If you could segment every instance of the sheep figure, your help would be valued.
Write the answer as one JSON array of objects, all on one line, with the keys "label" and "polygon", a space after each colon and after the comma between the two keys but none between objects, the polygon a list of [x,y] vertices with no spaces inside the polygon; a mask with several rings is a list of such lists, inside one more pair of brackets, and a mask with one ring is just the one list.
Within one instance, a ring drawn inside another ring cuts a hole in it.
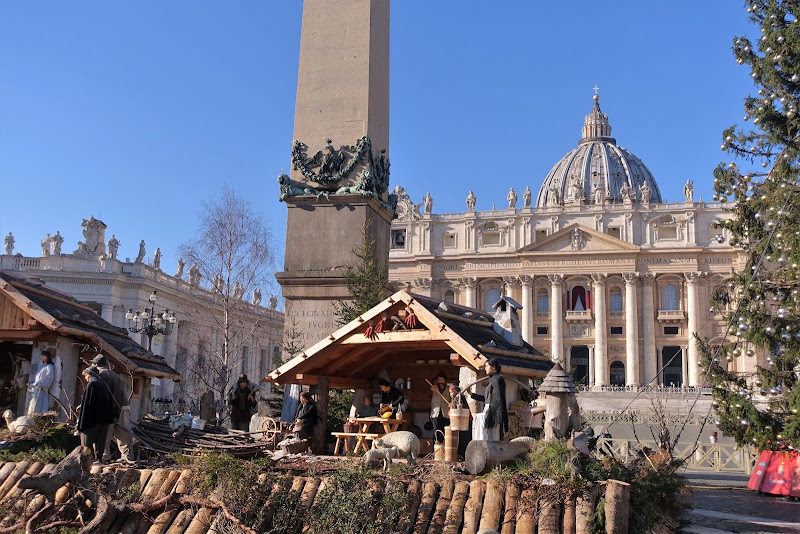
[{"label": "sheep figure", "polygon": [[372,449],[366,452],[363,459],[364,464],[371,467],[377,466],[382,460],[383,464],[383,470],[387,471],[392,458],[399,457],[400,453],[399,449],[395,446],[391,446],[393,447],[380,449]]},{"label": "sheep figure", "polygon": [[397,431],[386,434],[372,441],[372,449],[387,449],[393,446],[397,447],[401,456],[405,456],[408,461],[412,465],[416,463],[416,458],[419,456],[420,446],[419,438],[411,432],[405,431]]},{"label": "sheep figure", "polygon": [[9,430],[16,434],[25,434],[28,430],[34,426],[34,422],[32,418],[28,416],[20,416],[19,418],[15,418],[14,413],[9,409],[3,413],[3,417]]}]

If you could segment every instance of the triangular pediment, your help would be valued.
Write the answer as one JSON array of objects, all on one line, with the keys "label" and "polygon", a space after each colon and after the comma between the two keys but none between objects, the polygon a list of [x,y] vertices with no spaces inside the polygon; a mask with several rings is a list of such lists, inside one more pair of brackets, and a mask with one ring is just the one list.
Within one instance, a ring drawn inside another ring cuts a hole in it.
[{"label": "triangular pediment", "polygon": [[589,252],[593,253],[624,252],[639,252],[640,247],[596,230],[574,223],[541,240],[522,248],[519,252],[561,252],[580,253]]}]

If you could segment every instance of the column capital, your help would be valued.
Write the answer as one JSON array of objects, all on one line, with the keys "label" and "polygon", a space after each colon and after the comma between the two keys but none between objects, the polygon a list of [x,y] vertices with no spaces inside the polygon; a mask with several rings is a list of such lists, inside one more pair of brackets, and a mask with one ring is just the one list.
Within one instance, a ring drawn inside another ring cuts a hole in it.
[{"label": "column capital", "polygon": [[477,278],[473,277],[463,277],[458,279],[459,283],[465,287],[466,288],[473,289],[476,287],[477,283]]},{"label": "column capital", "polygon": [[590,275],[593,281],[596,285],[604,285],[607,280],[608,275],[605,273],[594,272]]},{"label": "column capital", "polygon": [[655,273],[643,273],[639,275],[641,279],[643,284],[646,286],[652,286],[654,282],[655,277]]},{"label": "column capital", "polygon": [[505,284],[511,284],[515,283],[519,281],[519,277],[517,276],[503,276],[502,279]]},{"label": "column capital", "polygon": [[520,283],[521,283],[523,287],[532,287],[533,282],[534,280],[534,276],[532,275],[520,275],[519,277]]},{"label": "column capital", "polygon": [[564,280],[565,276],[561,274],[549,274],[547,275],[552,285],[556,287],[560,287],[562,284]]},{"label": "column capital", "polygon": [[593,344],[588,344],[587,347],[590,351],[593,351],[595,347],[595,345]]},{"label": "column capital", "polygon": [[415,278],[412,283],[413,287],[418,288],[431,288],[433,284],[433,278],[421,277],[419,278]]},{"label": "column capital", "polygon": [[626,272],[621,274],[626,284],[627,285],[631,286],[635,285],[640,275],[636,272]]},{"label": "column capital", "polygon": [[698,282],[702,275],[702,273],[700,272],[694,271],[692,272],[685,272],[684,275],[687,284],[694,284]]}]

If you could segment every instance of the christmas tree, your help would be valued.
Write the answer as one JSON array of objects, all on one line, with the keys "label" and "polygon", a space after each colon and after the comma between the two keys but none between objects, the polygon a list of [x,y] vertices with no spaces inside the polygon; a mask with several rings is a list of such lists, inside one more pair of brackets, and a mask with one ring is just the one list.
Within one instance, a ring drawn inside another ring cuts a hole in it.
[{"label": "christmas tree", "polygon": [[[800,201],[800,150],[798,106],[800,99],[800,2],[785,0],[755,0],[745,4],[750,19],[760,30],[759,38],[734,37],[733,50],[737,63],[748,66],[756,88],[744,101],[744,125],[731,127],[724,131],[722,148],[730,157],[730,161],[719,165],[715,171],[715,200],[727,204],[732,219],[720,224],[716,239],[741,249],[746,257],[746,265],[712,296],[712,306],[727,310],[728,330],[721,346],[704,346],[703,366],[713,389],[713,401],[717,417],[716,423],[725,434],[735,437],[740,445],[749,444],[772,450],[796,447],[800,442],[800,388],[798,384],[800,373]],[[738,358],[754,357],[758,354],[766,354],[756,372],[747,376],[728,369],[728,363]]]}]

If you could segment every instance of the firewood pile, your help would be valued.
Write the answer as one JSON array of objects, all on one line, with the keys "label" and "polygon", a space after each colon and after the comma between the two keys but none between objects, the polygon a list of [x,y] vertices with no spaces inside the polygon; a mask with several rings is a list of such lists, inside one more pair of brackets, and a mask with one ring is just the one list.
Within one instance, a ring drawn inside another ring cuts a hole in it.
[{"label": "firewood pile", "polygon": [[159,417],[148,415],[133,426],[133,434],[139,441],[141,446],[151,451],[162,454],[179,453],[191,453],[203,451],[211,451],[224,452],[239,458],[251,458],[266,454],[271,445],[267,441],[255,438],[262,433],[250,433],[231,430],[222,427],[206,425],[203,430],[191,428],[180,428],[176,430],[169,425],[169,416]]}]

